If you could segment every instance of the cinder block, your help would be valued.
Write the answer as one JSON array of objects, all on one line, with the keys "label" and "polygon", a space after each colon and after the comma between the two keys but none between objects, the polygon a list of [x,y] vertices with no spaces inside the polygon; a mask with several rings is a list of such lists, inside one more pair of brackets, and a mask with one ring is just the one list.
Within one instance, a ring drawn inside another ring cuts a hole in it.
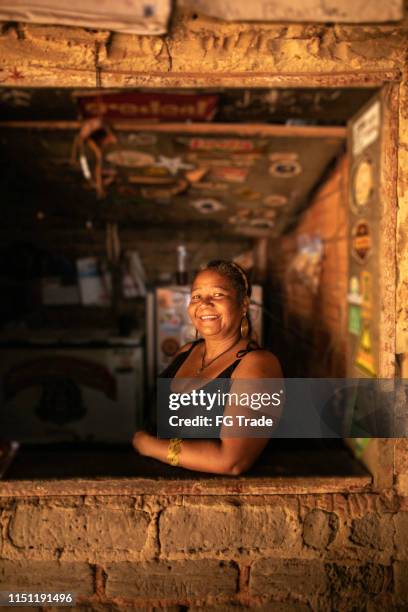
[{"label": "cinder block", "polygon": [[29,590],[32,591],[54,591],[73,592],[79,595],[86,596],[92,595],[94,591],[94,587],[93,570],[88,564],[80,562],[38,561],[20,561],[0,560],[0,590],[13,591]]},{"label": "cinder block", "polygon": [[326,568],[329,579],[332,592],[340,595],[359,594],[378,594],[386,590],[391,580],[391,568],[380,564],[367,563],[362,565],[352,564],[328,563]]},{"label": "cinder block", "polygon": [[109,597],[127,597],[155,599],[164,598],[186,600],[208,596],[225,596],[232,595],[237,591],[238,575],[238,569],[233,564],[221,561],[205,560],[184,561],[133,563],[122,562],[114,564],[110,564],[106,567],[107,575],[106,592]]},{"label": "cinder block", "polygon": [[36,548],[40,550],[54,550],[58,548],[74,549],[78,551],[90,549],[96,549],[100,551],[130,549],[134,551],[140,551],[145,544],[150,517],[148,513],[130,508],[96,507],[58,507],[20,503],[11,519],[9,532],[12,543],[22,549]]},{"label": "cinder block", "polygon": [[287,546],[292,542],[296,534],[296,524],[294,518],[286,508],[277,506],[270,507],[266,506],[233,506],[198,506],[172,507],[165,509],[160,518],[159,528],[161,548],[166,555],[172,552],[215,551],[245,549],[263,549]]},{"label": "cinder block", "polygon": [[323,593],[327,588],[327,579],[324,565],[321,561],[309,560],[287,559],[261,559],[254,562],[251,569],[249,586],[251,595],[258,596],[276,597],[280,594],[286,595],[292,594],[308,596],[318,593]]},{"label": "cinder block", "polygon": [[353,519],[351,527],[350,539],[353,543],[379,550],[391,549],[393,545],[394,528],[391,515],[385,515],[381,516],[371,513],[359,518]]}]

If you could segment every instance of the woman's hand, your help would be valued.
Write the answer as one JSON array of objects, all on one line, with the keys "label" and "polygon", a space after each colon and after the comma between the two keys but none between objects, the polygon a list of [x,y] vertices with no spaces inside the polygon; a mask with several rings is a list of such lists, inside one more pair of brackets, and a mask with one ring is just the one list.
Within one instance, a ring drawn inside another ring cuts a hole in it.
[{"label": "woman's hand", "polygon": [[143,430],[139,430],[134,433],[132,440],[132,444],[135,450],[141,455],[146,455],[152,436]]}]

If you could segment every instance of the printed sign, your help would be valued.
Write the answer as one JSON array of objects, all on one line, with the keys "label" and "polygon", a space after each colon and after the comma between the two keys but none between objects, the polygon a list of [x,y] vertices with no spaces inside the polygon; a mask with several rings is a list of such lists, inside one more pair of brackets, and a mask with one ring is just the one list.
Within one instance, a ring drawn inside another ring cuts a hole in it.
[{"label": "printed sign", "polygon": [[361,332],[361,307],[353,304],[349,304],[348,317],[348,330],[351,334],[359,336]]},{"label": "printed sign", "polygon": [[288,199],[286,196],[278,194],[272,194],[268,196],[263,200],[264,205],[271,207],[279,207],[284,206],[288,203]]},{"label": "printed sign", "polygon": [[261,194],[247,187],[242,188],[238,189],[235,192],[236,196],[243,199],[251,201],[255,201],[261,198]]},{"label": "printed sign", "polygon": [[352,148],[354,156],[358,155],[378,138],[380,126],[380,102],[376,101],[362,116],[355,121],[352,130]]},{"label": "printed sign", "polygon": [[218,200],[209,198],[204,198],[191,202],[191,205],[197,209],[197,210],[203,214],[207,214],[209,213],[216,212],[224,208],[224,207]]},{"label": "printed sign", "polygon": [[251,152],[255,150],[255,144],[252,140],[235,138],[228,138],[222,139],[218,138],[196,137],[195,138],[183,139],[183,143],[187,144],[190,150],[195,151],[209,151],[213,152],[217,151],[222,152]]},{"label": "printed sign", "polygon": [[360,306],[362,302],[362,298],[360,294],[360,284],[359,280],[357,276],[351,276],[349,283],[349,292],[347,297],[348,303]]},{"label": "printed sign", "polygon": [[280,160],[272,163],[269,168],[269,173],[273,176],[281,178],[290,178],[299,174],[302,172],[302,167],[299,161],[295,160]]},{"label": "printed sign", "polygon": [[369,317],[371,315],[372,305],[372,276],[370,272],[365,270],[361,272],[361,304],[363,313],[365,317]]},{"label": "printed sign", "polygon": [[376,376],[375,360],[372,348],[372,341],[370,328],[368,322],[364,320],[361,325],[362,330],[360,335],[359,344],[356,357],[355,364],[365,372],[372,376]]},{"label": "printed sign", "polygon": [[156,120],[167,121],[183,121],[187,120],[202,121],[210,121],[215,114],[218,102],[218,95],[200,95],[177,93],[161,93],[122,92],[118,93],[81,96],[76,98],[83,117],[100,117],[116,119]]},{"label": "printed sign", "polygon": [[130,149],[123,149],[119,150],[112,151],[106,154],[106,160],[110,163],[118,166],[138,168],[139,167],[151,166],[155,163],[155,159],[152,155],[138,151]]},{"label": "printed sign", "polygon": [[354,258],[360,263],[364,263],[368,258],[372,249],[372,237],[370,228],[368,222],[365,220],[359,220],[352,229],[351,252]]},{"label": "printed sign", "polygon": [[228,182],[241,183],[245,182],[248,175],[248,168],[230,167],[216,167],[211,170],[211,177],[216,180],[220,180]]},{"label": "printed sign", "polygon": [[359,213],[360,209],[368,203],[373,193],[373,185],[374,181],[373,172],[373,165],[369,159],[364,159],[360,161],[355,170],[353,178],[353,196],[352,201],[354,205],[355,212]]}]

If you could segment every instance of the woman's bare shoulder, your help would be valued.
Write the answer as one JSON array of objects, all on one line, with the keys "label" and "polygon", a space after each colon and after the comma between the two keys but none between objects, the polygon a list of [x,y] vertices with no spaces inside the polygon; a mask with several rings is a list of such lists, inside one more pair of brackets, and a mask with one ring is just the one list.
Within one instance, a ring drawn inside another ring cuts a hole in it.
[{"label": "woman's bare shoulder", "polygon": [[178,356],[180,354],[188,351],[196,343],[192,342],[189,342],[180,347],[174,355],[174,357]]},{"label": "woman's bare shoulder", "polygon": [[283,376],[280,363],[277,357],[271,352],[265,349],[258,349],[249,352],[243,357],[234,371],[232,378],[250,378],[254,377],[265,378],[274,378]]}]

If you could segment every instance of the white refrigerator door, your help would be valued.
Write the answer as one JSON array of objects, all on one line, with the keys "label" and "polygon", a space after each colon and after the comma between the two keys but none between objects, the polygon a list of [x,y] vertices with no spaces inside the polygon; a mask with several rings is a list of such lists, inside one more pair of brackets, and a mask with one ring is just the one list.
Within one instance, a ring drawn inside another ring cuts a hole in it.
[{"label": "white refrigerator door", "polygon": [[187,310],[190,300],[190,286],[172,286],[156,288],[156,372],[157,374],[164,370],[173,359],[175,354],[181,346],[195,339],[195,329],[190,320]]}]

